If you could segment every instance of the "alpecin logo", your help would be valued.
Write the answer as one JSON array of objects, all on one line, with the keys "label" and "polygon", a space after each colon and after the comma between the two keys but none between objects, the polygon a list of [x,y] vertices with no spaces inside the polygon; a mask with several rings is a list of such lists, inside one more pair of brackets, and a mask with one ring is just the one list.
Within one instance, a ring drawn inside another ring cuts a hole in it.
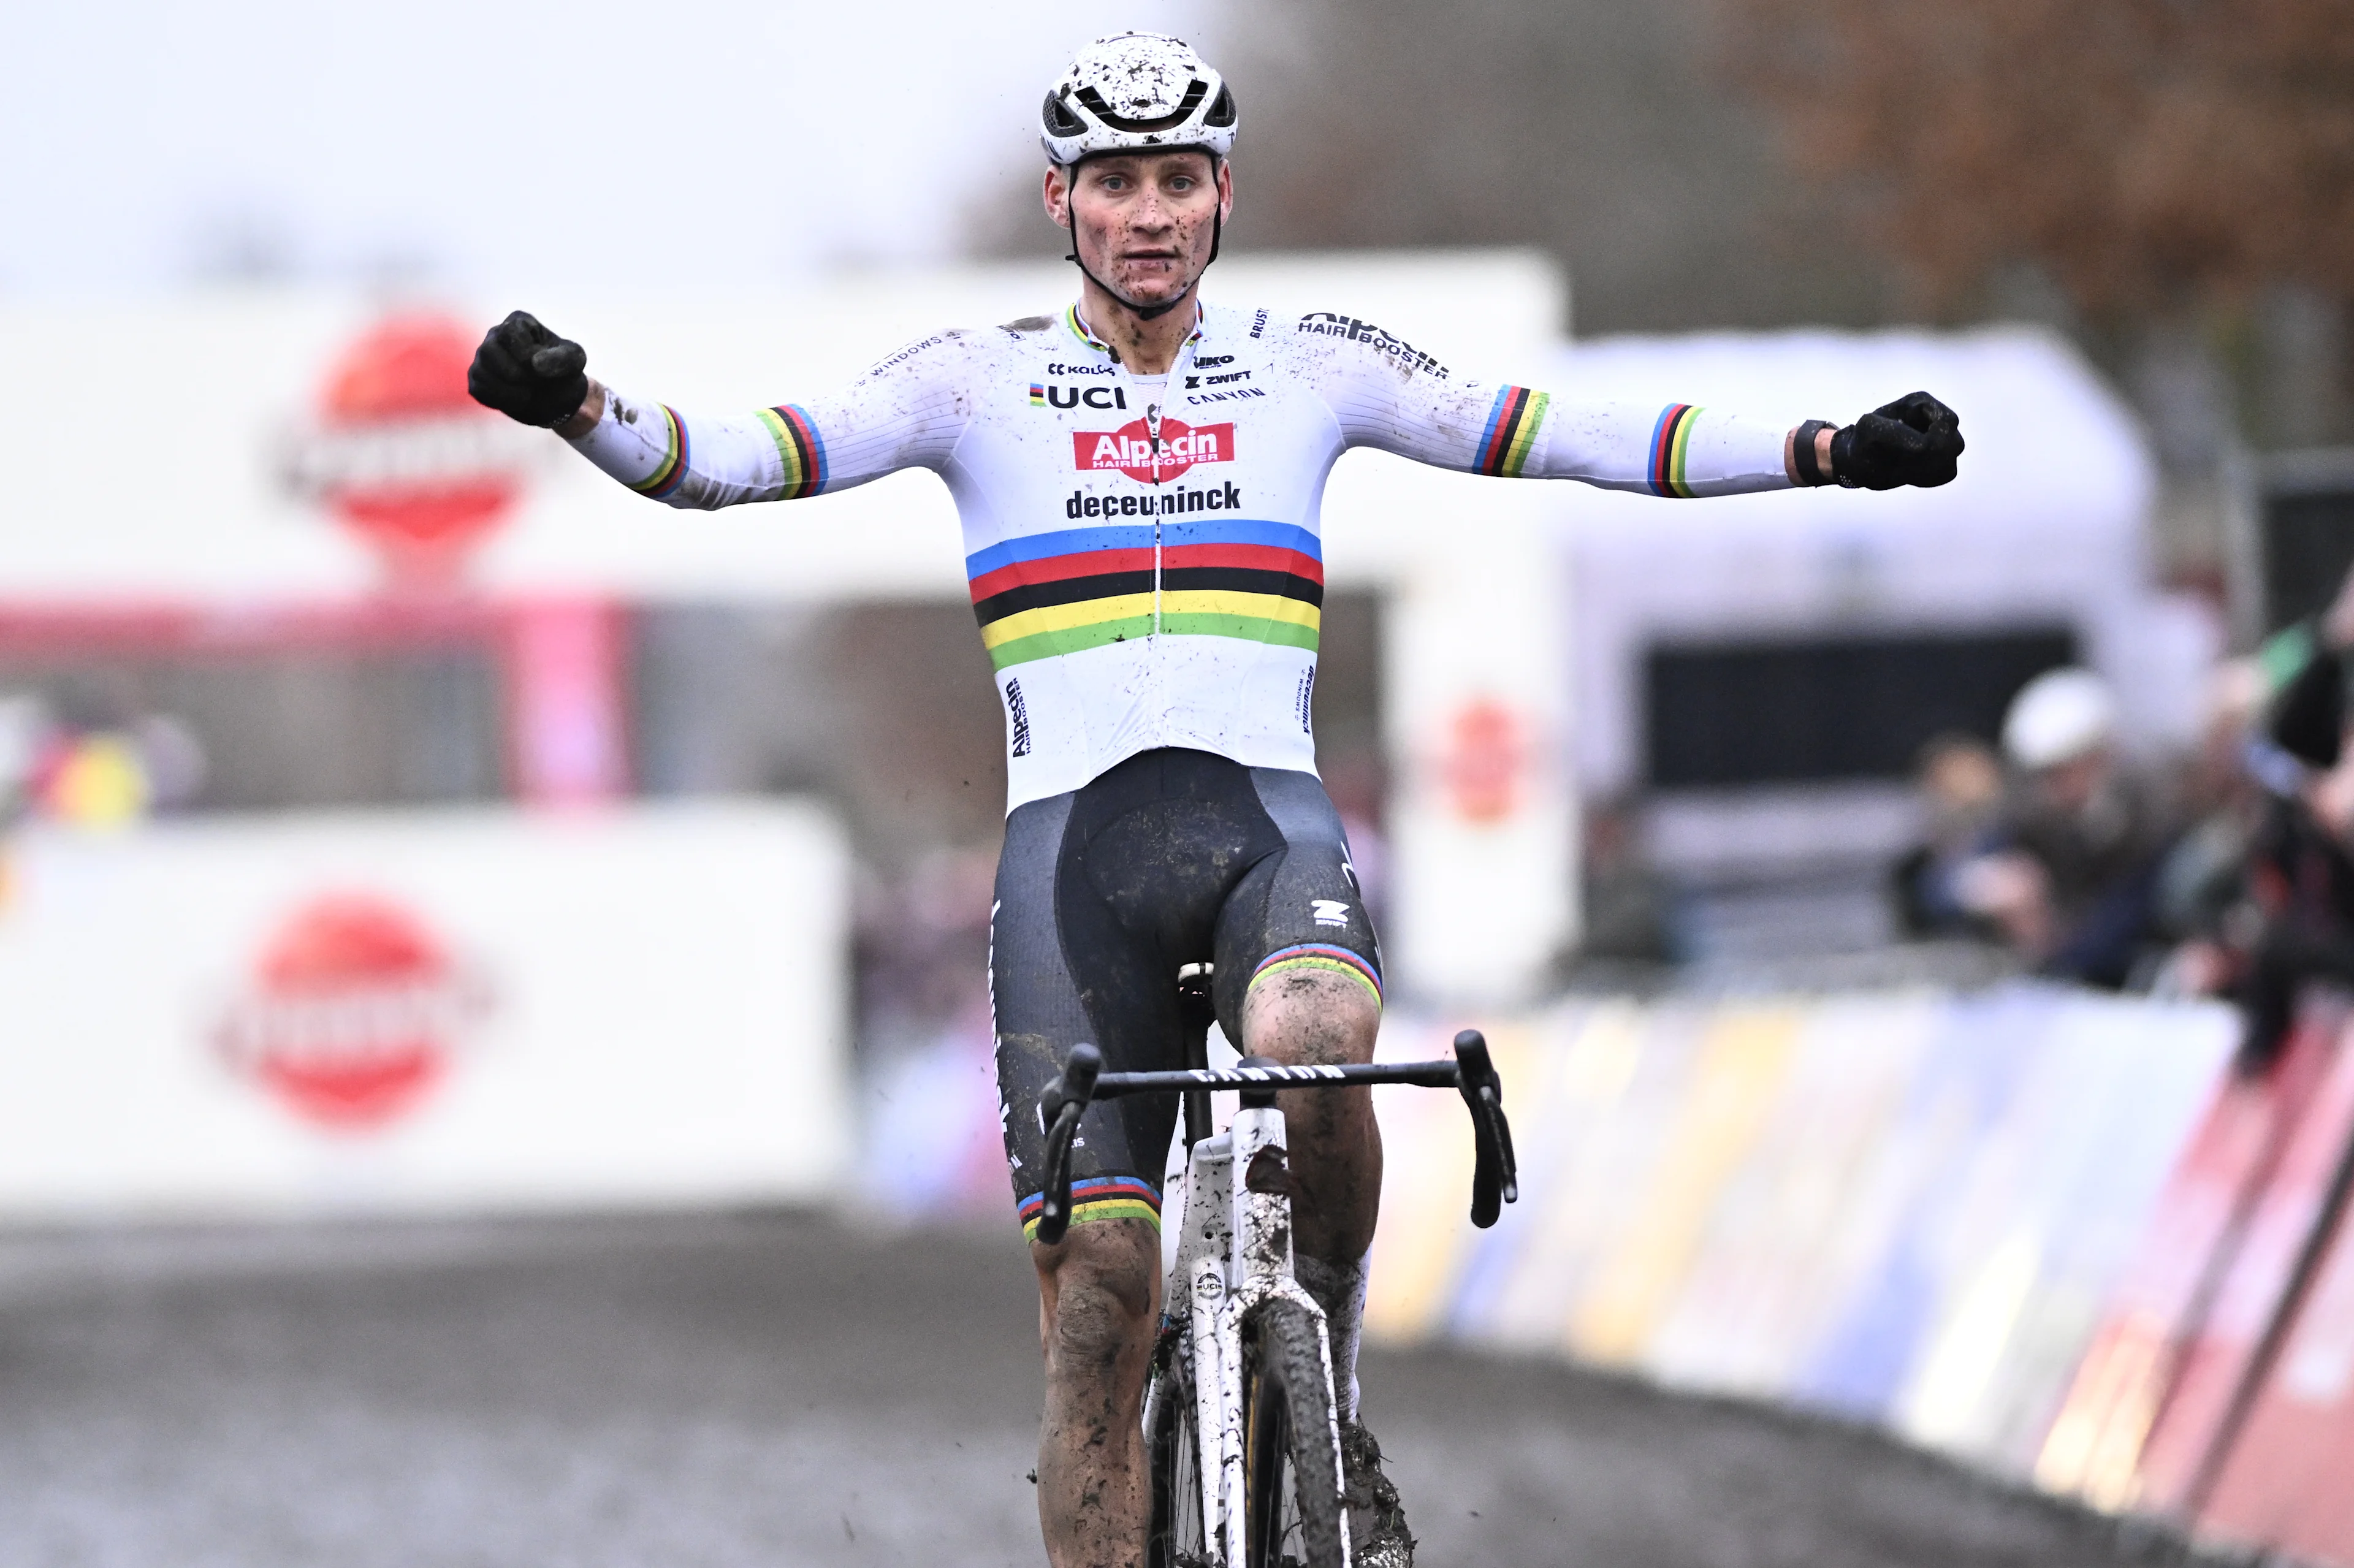
[{"label": "alpecin logo", "polygon": [[1032,751],[1032,738],[1024,697],[1018,678],[1008,678],[1004,694],[1009,714],[1010,732],[1010,755],[1016,758],[1029,756]]},{"label": "alpecin logo", "polygon": [[1111,432],[1075,431],[1073,435],[1076,465],[1080,471],[1118,471],[1146,483],[1158,483],[1181,476],[1197,463],[1233,461],[1235,425],[1228,423],[1196,427],[1165,417],[1161,422],[1161,438],[1156,447],[1145,420],[1137,419]]}]

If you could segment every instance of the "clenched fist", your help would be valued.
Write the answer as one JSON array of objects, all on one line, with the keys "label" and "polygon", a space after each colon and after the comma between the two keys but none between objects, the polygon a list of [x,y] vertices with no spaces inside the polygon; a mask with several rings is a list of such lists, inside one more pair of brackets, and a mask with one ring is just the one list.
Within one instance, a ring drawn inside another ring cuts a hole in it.
[{"label": "clenched fist", "polygon": [[585,352],[578,344],[561,338],[527,313],[516,311],[487,333],[470,366],[467,389],[475,400],[527,425],[547,428],[560,424],[580,409],[588,395]]},{"label": "clenched fist", "polygon": [[1883,491],[1904,485],[1933,487],[1949,482],[1956,476],[1958,458],[1965,449],[1956,413],[1926,392],[1914,392],[1861,417],[1854,424],[1837,430],[1830,442],[1831,471],[1840,484]]}]

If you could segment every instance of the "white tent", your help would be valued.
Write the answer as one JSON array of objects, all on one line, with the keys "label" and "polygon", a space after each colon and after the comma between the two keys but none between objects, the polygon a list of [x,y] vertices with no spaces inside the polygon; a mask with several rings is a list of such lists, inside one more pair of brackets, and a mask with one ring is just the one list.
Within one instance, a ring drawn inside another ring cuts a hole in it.
[{"label": "white tent", "polygon": [[1832,489],[1724,499],[1693,506],[1564,486],[1558,502],[1574,556],[1578,775],[1588,789],[1620,789],[1639,775],[1639,663],[1647,647],[1678,640],[1732,641],[1838,632],[1969,631],[2053,623],[2073,628],[2087,659],[2117,682],[2137,730],[2148,740],[2179,740],[2193,716],[2199,664],[2213,652],[2211,621],[2181,601],[2154,598],[2145,529],[2156,480],[2144,439],[2126,409],[2065,341],[2036,328],[2005,327],[1965,332],[1791,333],[1618,338],[1577,344],[1556,356],[1552,383],[1561,393],[1707,404],[1791,423],[1808,417],[1846,420],[1915,388],[1929,389],[1957,410],[1967,446],[1957,480],[1943,488],[1872,493]]}]

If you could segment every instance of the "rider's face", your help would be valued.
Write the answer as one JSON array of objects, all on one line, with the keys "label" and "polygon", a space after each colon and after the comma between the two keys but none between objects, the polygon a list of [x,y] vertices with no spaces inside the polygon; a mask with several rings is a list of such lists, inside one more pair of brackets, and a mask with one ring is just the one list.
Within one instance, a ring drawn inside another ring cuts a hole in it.
[{"label": "rider's face", "polygon": [[1203,152],[1172,153],[1095,157],[1081,164],[1069,184],[1063,170],[1049,169],[1044,188],[1048,212],[1059,225],[1075,213],[1077,248],[1087,270],[1127,299],[1149,305],[1181,296],[1209,263],[1215,217],[1231,199],[1230,174]]}]

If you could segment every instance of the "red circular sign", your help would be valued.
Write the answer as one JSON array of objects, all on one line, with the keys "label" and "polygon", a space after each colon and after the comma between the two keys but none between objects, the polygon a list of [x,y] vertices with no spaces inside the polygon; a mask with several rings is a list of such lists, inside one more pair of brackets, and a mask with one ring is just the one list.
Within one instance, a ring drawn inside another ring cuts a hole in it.
[{"label": "red circular sign", "polygon": [[1522,725],[1511,710],[1484,697],[1469,703],[1456,712],[1450,725],[1449,745],[1440,766],[1456,813],[1471,822],[1492,823],[1509,817],[1520,807],[1531,758]]},{"label": "red circular sign", "polygon": [[268,941],[255,965],[250,991],[229,1009],[217,1033],[217,1047],[231,1065],[267,1086],[301,1117],[326,1127],[364,1131],[390,1122],[410,1109],[440,1081],[463,1033],[486,1011],[487,993],[417,916],[388,900],[368,894],[333,894],[298,908]]},{"label": "red circular sign", "polygon": [[379,551],[395,577],[441,581],[456,575],[466,555],[502,523],[522,496],[529,452],[516,438],[530,434],[472,400],[465,381],[478,334],[452,318],[414,313],[385,319],[350,345],[334,365],[320,393],[316,424],[297,440],[290,459],[290,478],[297,489],[321,502]]}]

